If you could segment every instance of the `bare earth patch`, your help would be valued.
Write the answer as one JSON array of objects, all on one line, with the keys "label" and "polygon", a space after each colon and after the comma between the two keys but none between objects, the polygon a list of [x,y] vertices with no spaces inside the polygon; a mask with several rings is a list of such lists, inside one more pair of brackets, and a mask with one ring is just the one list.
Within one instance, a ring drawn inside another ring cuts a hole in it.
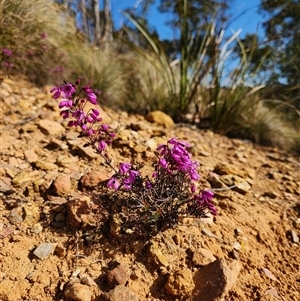
[{"label": "bare earth patch", "polygon": [[82,148],[83,141],[61,121],[56,101],[49,94],[50,87],[39,89],[21,78],[5,78],[0,84],[1,110],[0,163],[0,300],[6,301],[33,300],[53,301],[66,300],[203,300],[207,301],[214,300],[236,301],[241,300],[300,300],[300,159],[276,149],[260,147],[249,142],[225,137],[187,125],[177,125],[167,129],[156,123],[150,123],[144,117],[105,109],[105,116],[114,127],[121,127],[110,154],[116,164],[120,161],[146,161],[144,172],[151,172],[151,160],[155,146],[174,137],[188,141],[192,146],[193,159],[200,162],[201,186],[216,189],[214,199],[219,215],[203,220],[184,218],[179,225],[147,239],[138,236],[129,229],[123,229],[121,221],[112,209],[108,213],[105,206],[108,196],[100,189],[112,173],[92,151]]}]

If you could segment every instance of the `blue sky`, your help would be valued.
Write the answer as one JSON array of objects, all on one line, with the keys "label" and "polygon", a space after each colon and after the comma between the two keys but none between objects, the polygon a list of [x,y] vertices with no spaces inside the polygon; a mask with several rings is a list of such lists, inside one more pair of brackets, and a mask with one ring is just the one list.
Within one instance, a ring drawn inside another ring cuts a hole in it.
[{"label": "blue sky", "polygon": [[[232,7],[230,11],[232,16],[235,21],[230,25],[229,30],[233,30],[235,32],[241,27],[242,31],[239,38],[243,38],[245,34],[250,33],[257,33],[261,36],[263,32],[262,29],[262,25],[263,17],[258,14],[258,7],[261,1],[262,0],[232,0]],[[165,25],[166,21],[170,20],[170,15],[164,14],[160,14],[157,9],[157,4],[150,10],[150,11],[147,17],[151,26],[153,26],[157,31],[161,39],[173,39],[173,34],[172,30]],[[128,7],[132,8],[136,3],[141,2],[138,0],[111,0],[111,5],[113,18],[116,28],[120,27],[123,22],[125,21],[125,17],[121,13],[121,11]],[[240,15],[243,11],[247,11],[244,14]],[[156,3],[159,3],[157,0]]]}]

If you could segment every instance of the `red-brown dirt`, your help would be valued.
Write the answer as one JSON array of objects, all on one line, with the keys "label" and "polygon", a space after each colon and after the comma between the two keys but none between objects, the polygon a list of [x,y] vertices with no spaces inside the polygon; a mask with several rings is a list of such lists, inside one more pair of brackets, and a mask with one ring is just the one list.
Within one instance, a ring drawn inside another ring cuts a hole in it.
[{"label": "red-brown dirt", "polygon": [[[233,139],[187,125],[176,125],[172,128],[166,129],[158,124],[150,123],[141,116],[103,109],[104,118],[115,127],[119,126],[119,137],[110,153],[114,163],[121,161],[142,160],[146,161],[145,172],[151,169],[152,147],[173,137],[188,141],[192,146],[193,160],[200,161],[201,185],[209,188],[215,183],[236,184],[235,189],[216,190],[214,200],[219,213],[216,217],[205,220],[185,219],[177,226],[157,235],[145,242],[129,235],[113,234],[111,229],[105,232],[85,230],[84,226],[76,232],[68,226],[67,202],[84,190],[83,185],[93,187],[98,179],[87,179],[82,183],[80,179],[91,171],[96,173],[101,181],[108,179],[111,173],[100,157],[80,147],[84,142],[76,138],[76,133],[68,129],[60,117],[57,100],[52,99],[49,91],[51,87],[38,88],[21,78],[6,78],[0,83],[1,113],[0,158],[1,162],[0,199],[0,301],[37,300],[75,300],[64,296],[64,290],[73,273],[90,277],[96,285],[88,286],[92,300],[104,300],[110,288],[107,282],[107,272],[113,262],[121,263],[126,272],[125,286],[142,300],[193,300],[193,291],[174,296],[167,288],[167,280],[174,271],[183,270],[195,277],[211,260],[202,264],[195,254],[202,248],[209,251],[218,259],[223,258],[229,264],[240,265],[240,271],[232,286],[223,299],[227,301],[250,300],[277,300],[300,301],[300,158],[276,149],[258,146],[248,141]],[[42,261],[34,253],[37,247],[43,242],[52,243],[53,252]],[[62,184],[57,180],[58,190],[53,191],[53,184],[60,175],[66,175]],[[87,218],[96,219],[98,214],[91,213]],[[146,246],[149,241],[153,247],[152,251]]]}]

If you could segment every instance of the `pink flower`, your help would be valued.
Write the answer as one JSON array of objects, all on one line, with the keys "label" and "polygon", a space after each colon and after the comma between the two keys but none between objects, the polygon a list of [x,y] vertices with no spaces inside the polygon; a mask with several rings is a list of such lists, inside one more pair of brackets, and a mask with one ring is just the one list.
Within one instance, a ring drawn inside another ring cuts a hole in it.
[{"label": "pink flower", "polygon": [[8,57],[12,55],[12,51],[9,49],[4,47],[2,50],[2,52],[5,56],[9,56]]},{"label": "pink flower", "polygon": [[54,99],[58,99],[59,98],[61,94],[61,90],[60,87],[55,87],[51,89],[50,92],[50,93],[54,93],[53,96]]},{"label": "pink flower", "polygon": [[73,102],[74,101],[65,99],[63,100],[59,103],[59,107],[60,109],[64,107],[69,108],[71,108],[73,106]]},{"label": "pink flower", "polygon": [[127,163],[120,163],[119,166],[119,173],[122,175],[126,174],[130,169],[131,168],[131,164]]},{"label": "pink flower", "polygon": [[109,130],[109,126],[106,124],[102,124],[101,127],[103,131],[108,131]]},{"label": "pink flower", "polygon": [[131,184],[132,183],[136,180],[136,177],[140,175],[140,172],[135,170],[129,170],[129,176],[128,178]]},{"label": "pink flower", "polygon": [[105,141],[101,140],[98,144],[98,151],[101,152],[105,150],[106,146],[106,145]]},{"label": "pink flower", "polygon": [[159,164],[165,169],[166,169],[168,165],[167,164],[167,160],[166,162],[165,158],[160,158],[159,160]]},{"label": "pink flower", "polygon": [[165,155],[165,154],[167,151],[168,150],[167,145],[162,144],[158,146],[156,150],[161,154],[159,155],[163,155],[161,156]]},{"label": "pink flower", "polygon": [[115,177],[111,177],[107,184],[107,187],[115,190],[118,190],[119,186],[120,188],[120,183]]},{"label": "pink flower", "polygon": [[100,112],[97,110],[93,108],[92,110],[94,114],[94,115],[99,116]]},{"label": "pink flower", "polygon": [[63,118],[64,119],[70,118],[69,117],[69,110],[64,110],[60,112],[60,114]]},{"label": "pink flower", "polygon": [[201,200],[206,201],[211,201],[214,195],[215,194],[211,191],[207,190],[203,190],[201,193]]},{"label": "pink flower", "polygon": [[66,83],[65,85],[61,87],[61,92],[62,90],[63,96],[64,98],[68,98],[72,97],[72,95],[76,93],[76,89],[74,87],[71,83]]}]

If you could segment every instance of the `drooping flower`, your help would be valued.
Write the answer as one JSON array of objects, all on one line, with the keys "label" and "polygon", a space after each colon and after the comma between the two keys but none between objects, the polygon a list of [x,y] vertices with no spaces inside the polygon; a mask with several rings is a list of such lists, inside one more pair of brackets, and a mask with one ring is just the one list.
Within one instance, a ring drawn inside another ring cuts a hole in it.
[{"label": "drooping flower", "polygon": [[44,39],[48,38],[47,37],[47,34],[43,32],[41,34],[41,38]]},{"label": "drooping flower", "polygon": [[83,87],[82,90],[86,93],[86,97],[89,102],[95,105],[97,104],[97,97],[91,88],[87,86]]},{"label": "drooping flower", "polygon": [[167,145],[162,144],[158,146],[156,150],[157,151],[158,151],[161,156],[165,155],[167,151],[168,150]]},{"label": "drooping flower", "polygon": [[105,150],[106,146],[106,145],[105,141],[101,140],[100,140],[98,144],[98,148],[97,148],[99,152],[101,152]]},{"label": "drooping flower", "polygon": [[9,49],[5,47],[2,49],[2,53],[6,56],[8,56],[8,57],[12,55],[12,51]]},{"label": "drooping flower", "polygon": [[68,99],[72,97],[74,93],[75,94],[76,93],[76,89],[74,87],[71,83],[67,83],[61,87],[61,89],[63,97]]},{"label": "drooping flower", "polygon": [[109,126],[106,124],[102,124],[101,127],[103,131],[108,131],[109,130]]},{"label": "drooping flower", "polygon": [[99,116],[100,112],[97,110],[93,108],[92,107],[92,112],[97,116]]},{"label": "drooping flower", "polygon": [[72,116],[77,119],[77,121],[79,124],[83,122],[85,120],[86,116],[84,111],[82,110],[77,110],[73,112]]},{"label": "drooping flower", "polygon": [[64,119],[70,118],[69,117],[69,110],[64,110],[60,112],[60,114],[63,118]]},{"label": "drooping flower", "polygon": [[132,169],[128,171],[129,175],[128,178],[130,182],[131,183],[135,183],[133,182],[137,179],[135,178],[140,175],[140,172],[136,170],[132,170]]},{"label": "drooping flower", "polygon": [[168,165],[166,159],[164,158],[160,158],[159,160],[159,164],[165,169],[166,169]]},{"label": "drooping flower", "polygon": [[120,183],[115,177],[111,177],[107,184],[107,187],[115,190],[118,190],[119,186],[120,188]]},{"label": "drooping flower", "polygon": [[61,95],[61,91],[60,87],[55,87],[51,89],[50,92],[50,93],[54,93],[53,96],[54,99],[58,99]]},{"label": "drooping flower", "polygon": [[145,186],[147,189],[152,189],[153,187],[152,183],[150,181],[146,181]]},{"label": "drooping flower", "polygon": [[210,201],[208,202],[212,201],[213,195],[214,197],[214,193],[212,191],[208,190],[203,190],[201,193],[201,200],[206,201]]},{"label": "drooping flower", "polygon": [[126,174],[130,169],[131,168],[131,164],[129,163],[120,163],[119,166],[119,173],[122,175]]},{"label": "drooping flower", "polygon": [[60,109],[64,107],[69,108],[71,108],[73,106],[73,102],[72,100],[64,99],[59,103],[59,107]]}]

